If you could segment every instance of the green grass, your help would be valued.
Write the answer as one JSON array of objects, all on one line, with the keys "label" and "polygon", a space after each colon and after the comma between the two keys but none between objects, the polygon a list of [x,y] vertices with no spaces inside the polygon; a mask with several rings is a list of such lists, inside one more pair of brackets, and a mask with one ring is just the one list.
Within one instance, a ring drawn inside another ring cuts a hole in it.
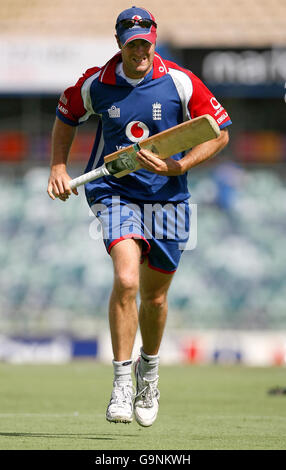
[{"label": "green grass", "polygon": [[238,366],[160,366],[160,385],[161,397],[159,415],[155,424],[149,428],[141,428],[135,421],[129,425],[107,423],[105,419],[105,410],[110,397],[112,380],[112,368],[95,362],[86,361],[60,365],[18,365],[0,364],[0,450],[132,450],[167,450],[274,449],[286,449],[286,395],[276,396],[267,395],[268,389],[277,385],[286,386],[286,376],[284,368],[249,368]]}]

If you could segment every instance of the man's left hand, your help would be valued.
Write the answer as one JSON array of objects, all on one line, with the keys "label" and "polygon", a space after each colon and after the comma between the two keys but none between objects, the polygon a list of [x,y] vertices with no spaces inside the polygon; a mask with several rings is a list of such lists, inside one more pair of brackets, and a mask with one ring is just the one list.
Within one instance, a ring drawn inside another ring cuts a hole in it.
[{"label": "man's left hand", "polygon": [[163,160],[158,157],[157,155],[150,151],[145,149],[141,149],[141,150],[137,152],[137,159],[140,164],[142,168],[146,169],[154,173],[159,174],[163,176],[178,176],[183,174],[182,166],[179,161],[175,160],[171,157],[167,158]]}]

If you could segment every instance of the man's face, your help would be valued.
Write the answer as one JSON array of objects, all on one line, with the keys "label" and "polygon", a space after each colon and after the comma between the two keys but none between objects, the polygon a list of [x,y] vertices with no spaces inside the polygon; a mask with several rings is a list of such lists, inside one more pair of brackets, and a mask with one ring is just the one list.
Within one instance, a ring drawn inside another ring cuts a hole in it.
[{"label": "man's face", "polygon": [[130,78],[142,78],[148,74],[151,71],[153,64],[155,49],[155,44],[151,44],[147,41],[141,39],[137,39],[129,42],[123,48],[119,41],[118,43],[122,53],[123,69],[126,75]]}]

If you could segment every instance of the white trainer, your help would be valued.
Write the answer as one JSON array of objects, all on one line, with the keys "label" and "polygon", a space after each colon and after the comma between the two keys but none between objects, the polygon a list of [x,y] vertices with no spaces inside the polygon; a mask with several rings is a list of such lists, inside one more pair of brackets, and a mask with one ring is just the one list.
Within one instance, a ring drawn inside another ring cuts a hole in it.
[{"label": "white trainer", "polygon": [[159,407],[159,403],[160,393],[158,389],[158,382],[159,376],[157,375],[155,379],[151,380],[146,379],[141,377],[139,373],[139,367],[140,357],[135,364],[134,368],[136,380],[136,394],[134,402],[134,412],[135,418],[138,424],[142,426],[147,427],[152,425],[156,419]]},{"label": "white trainer", "polygon": [[107,408],[106,414],[106,418],[109,422],[120,423],[131,423],[133,418],[133,400],[134,396],[133,385],[131,381],[113,381],[113,388],[111,398]]}]

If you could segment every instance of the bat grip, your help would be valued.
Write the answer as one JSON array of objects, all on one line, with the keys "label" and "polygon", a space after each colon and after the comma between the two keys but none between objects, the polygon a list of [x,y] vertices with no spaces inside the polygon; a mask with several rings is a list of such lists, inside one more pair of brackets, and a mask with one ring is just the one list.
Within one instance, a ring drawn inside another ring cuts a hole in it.
[{"label": "bat grip", "polygon": [[104,176],[106,176],[110,175],[110,173],[104,164],[102,166],[91,171],[87,173],[73,179],[69,181],[70,188],[73,189],[84,184]]}]

